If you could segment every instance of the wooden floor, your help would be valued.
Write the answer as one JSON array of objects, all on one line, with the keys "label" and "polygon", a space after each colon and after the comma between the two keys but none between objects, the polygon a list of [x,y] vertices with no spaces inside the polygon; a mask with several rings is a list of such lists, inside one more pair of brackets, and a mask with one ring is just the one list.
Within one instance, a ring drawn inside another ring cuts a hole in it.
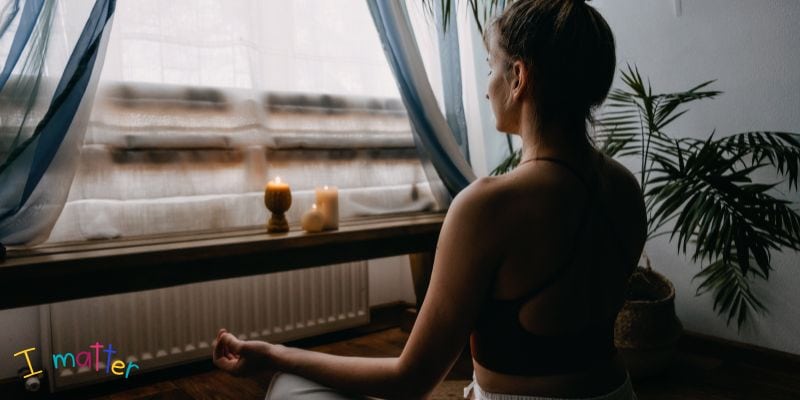
[{"label": "wooden floor", "polygon": [[[641,400],[703,399],[720,400],[757,399],[761,400],[800,399],[800,370],[790,370],[758,367],[734,360],[726,360],[679,351],[674,363],[664,375],[654,379],[633,381],[634,389]],[[52,398],[79,399],[137,400],[152,399],[262,399],[272,374],[265,372],[252,377],[236,378],[215,369],[208,362],[142,375],[139,379],[123,383],[113,382],[67,392],[55,397],[43,394],[27,396],[23,393],[3,390],[0,394],[1,399],[48,399]],[[297,346],[339,355],[366,356],[396,356],[400,354],[408,337],[407,333],[396,327],[348,338],[346,333],[291,343]],[[469,353],[465,351],[448,376],[446,380],[467,380],[471,378],[472,368]],[[136,383],[136,387],[126,386]]]}]

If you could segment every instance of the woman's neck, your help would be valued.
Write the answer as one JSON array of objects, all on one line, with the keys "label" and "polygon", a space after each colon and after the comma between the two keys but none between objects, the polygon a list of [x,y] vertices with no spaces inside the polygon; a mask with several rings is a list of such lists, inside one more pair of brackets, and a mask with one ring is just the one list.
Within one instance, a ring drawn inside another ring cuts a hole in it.
[{"label": "woman's neck", "polygon": [[522,150],[520,162],[524,162],[535,158],[548,157],[559,158],[564,160],[577,162],[584,159],[591,147],[585,136],[585,131],[580,132],[562,127],[538,128],[531,126],[530,128],[521,130],[520,135],[522,139]]}]

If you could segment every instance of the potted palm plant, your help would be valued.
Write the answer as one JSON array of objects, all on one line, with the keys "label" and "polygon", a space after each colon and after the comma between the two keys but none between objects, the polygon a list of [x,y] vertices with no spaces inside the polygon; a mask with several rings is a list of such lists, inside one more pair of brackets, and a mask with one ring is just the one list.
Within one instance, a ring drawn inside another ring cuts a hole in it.
[{"label": "potted palm plant", "polygon": [[[632,157],[640,162],[639,182],[644,194],[648,217],[648,240],[666,234],[677,246],[677,251],[702,264],[701,270],[691,280],[700,279],[696,296],[712,291],[714,311],[725,318],[728,326],[735,317],[739,331],[754,311],[765,315],[768,311],[750,285],[754,279],[769,280],[771,252],[785,248],[800,251],[800,216],[775,188],[787,180],[789,189],[797,192],[800,166],[800,134],[784,132],[746,132],[718,138],[713,131],[706,139],[669,136],[665,128],[689,110],[681,107],[695,101],[717,97],[721,92],[707,89],[714,81],[705,82],[684,92],[656,94],[634,66],[620,73],[626,89],[613,89],[595,125],[595,139],[600,150],[612,157]],[[615,343],[625,358],[632,376],[639,377],[656,374],[669,363],[682,328],[674,312],[674,289],[670,281],[652,269],[647,255],[643,254],[644,266],[639,266],[630,278],[627,299],[617,319],[615,330]],[[780,181],[768,183],[755,182],[752,177],[762,168],[770,168],[781,177]],[[519,150],[514,150],[492,173],[499,174],[514,168],[519,160]]]}]

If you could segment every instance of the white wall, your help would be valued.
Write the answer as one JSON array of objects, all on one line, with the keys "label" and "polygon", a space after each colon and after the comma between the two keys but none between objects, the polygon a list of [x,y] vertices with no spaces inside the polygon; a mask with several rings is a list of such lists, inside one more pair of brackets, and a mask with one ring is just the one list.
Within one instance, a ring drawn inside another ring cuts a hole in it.
[{"label": "white wall", "polygon": [[[752,130],[771,130],[800,132],[800,23],[800,2],[793,0],[597,0],[591,3],[605,16],[616,36],[619,67],[634,62],[643,74],[650,77],[655,91],[662,92],[684,90],[706,80],[717,79],[712,88],[725,91],[720,97],[691,105],[691,111],[667,131],[671,134],[704,138],[716,128],[717,135],[727,135]],[[677,312],[686,329],[707,334],[796,354],[800,354],[800,281],[800,254],[793,252],[774,254],[770,281],[754,284],[754,290],[771,312],[769,316],[756,318],[751,326],[737,334],[735,321],[727,328],[724,319],[712,311],[713,300],[710,293],[695,298],[699,280],[689,281],[701,268],[685,257],[676,255],[675,246],[664,239],[648,242],[646,249],[653,259],[653,267],[667,276],[675,284]],[[682,5],[680,16],[676,16],[674,5],[676,1]],[[797,192],[792,192],[792,199],[800,199]]]},{"label": "white wall", "polygon": [[369,305],[372,306],[400,301],[404,301],[412,304],[416,303],[408,255],[369,260],[368,266],[369,282]]}]

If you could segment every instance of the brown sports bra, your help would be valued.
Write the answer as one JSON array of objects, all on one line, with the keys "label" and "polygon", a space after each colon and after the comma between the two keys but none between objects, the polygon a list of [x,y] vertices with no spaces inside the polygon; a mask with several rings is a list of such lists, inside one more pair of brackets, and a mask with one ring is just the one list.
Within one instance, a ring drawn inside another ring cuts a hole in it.
[{"label": "brown sports bra", "polygon": [[[552,336],[536,335],[524,329],[519,320],[519,310],[525,303],[565,274],[574,264],[575,252],[572,252],[566,264],[550,277],[543,285],[524,295],[514,299],[504,300],[496,299],[490,294],[470,336],[471,355],[479,364],[493,371],[512,375],[537,376],[585,371],[598,361],[611,359],[617,351],[614,345],[613,332],[615,319],[596,321],[577,333]],[[543,157],[536,159],[554,162],[566,168],[578,177],[587,189],[587,201],[578,230],[575,235],[576,244],[587,223],[590,205],[596,192],[597,176],[588,184],[576,170],[562,160]]]}]

